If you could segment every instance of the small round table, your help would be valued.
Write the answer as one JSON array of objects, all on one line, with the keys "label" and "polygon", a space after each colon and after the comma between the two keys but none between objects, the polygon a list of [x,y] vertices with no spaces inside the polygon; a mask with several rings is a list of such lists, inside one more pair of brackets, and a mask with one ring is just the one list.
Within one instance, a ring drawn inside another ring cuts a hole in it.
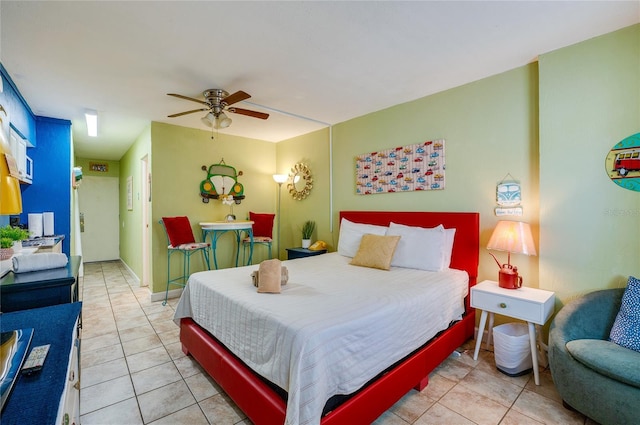
[{"label": "small round table", "polygon": [[239,252],[242,238],[241,235],[242,231],[246,231],[250,239],[250,252],[247,265],[251,264],[252,260],[253,246],[253,232],[252,227],[255,221],[217,221],[215,222],[203,222],[199,223],[202,231],[202,240],[206,242],[207,235],[210,235],[211,241],[211,246],[215,269],[218,269],[216,254],[217,241],[221,235],[229,231],[233,231],[236,235],[237,248],[235,266],[238,267]]}]

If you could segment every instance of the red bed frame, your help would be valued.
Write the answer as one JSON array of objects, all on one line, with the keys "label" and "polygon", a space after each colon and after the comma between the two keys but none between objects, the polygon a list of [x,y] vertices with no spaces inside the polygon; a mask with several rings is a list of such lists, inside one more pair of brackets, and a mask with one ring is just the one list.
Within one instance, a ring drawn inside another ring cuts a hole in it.
[{"label": "red bed frame", "polygon": [[[475,310],[470,308],[468,296],[465,302],[467,312],[462,319],[433,339],[429,343],[322,418],[321,425],[369,424],[413,388],[421,390],[428,384],[428,375],[457,348],[474,335]],[[185,354],[190,355],[210,374],[255,425],[284,425],[286,403],[253,372],[191,319],[183,318],[181,322],[180,338]],[[387,226],[391,222],[413,226],[432,227],[443,224],[445,228],[456,228],[451,267],[467,271],[469,275],[469,287],[476,284],[479,253],[479,214],[458,212],[410,212],[342,211],[339,216],[353,222],[383,225]]]}]

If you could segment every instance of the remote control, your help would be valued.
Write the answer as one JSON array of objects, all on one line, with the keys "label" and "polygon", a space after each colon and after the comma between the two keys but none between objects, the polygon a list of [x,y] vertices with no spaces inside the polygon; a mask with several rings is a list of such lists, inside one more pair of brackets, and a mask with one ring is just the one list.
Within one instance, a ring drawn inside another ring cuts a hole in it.
[{"label": "remote control", "polygon": [[25,362],[22,368],[22,372],[29,373],[37,371],[41,369],[50,348],[50,344],[34,347]]}]

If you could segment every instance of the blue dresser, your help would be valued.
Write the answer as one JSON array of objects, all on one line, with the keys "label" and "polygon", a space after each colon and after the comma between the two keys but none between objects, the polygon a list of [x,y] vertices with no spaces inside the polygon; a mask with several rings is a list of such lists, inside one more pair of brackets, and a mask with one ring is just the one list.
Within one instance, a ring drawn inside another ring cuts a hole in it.
[{"label": "blue dresser", "polygon": [[79,405],[80,393],[79,386],[79,348],[78,325],[82,303],[76,302],[9,313],[0,314],[0,328],[2,332],[19,329],[33,328],[33,334],[30,351],[33,347],[47,344],[51,345],[42,369],[29,375],[19,375],[0,415],[1,425],[47,424],[79,424]]}]

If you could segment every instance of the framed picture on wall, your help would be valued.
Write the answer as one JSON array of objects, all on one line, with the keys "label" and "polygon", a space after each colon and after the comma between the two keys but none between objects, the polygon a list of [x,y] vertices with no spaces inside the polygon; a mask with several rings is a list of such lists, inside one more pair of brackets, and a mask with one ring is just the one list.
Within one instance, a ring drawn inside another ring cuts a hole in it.
[{"label": "framed picture on wall", "polygon": [[127,179],[127,210],[133,210],[133,189],[132,184],[133,186],[132,176],[128,176]]}]

